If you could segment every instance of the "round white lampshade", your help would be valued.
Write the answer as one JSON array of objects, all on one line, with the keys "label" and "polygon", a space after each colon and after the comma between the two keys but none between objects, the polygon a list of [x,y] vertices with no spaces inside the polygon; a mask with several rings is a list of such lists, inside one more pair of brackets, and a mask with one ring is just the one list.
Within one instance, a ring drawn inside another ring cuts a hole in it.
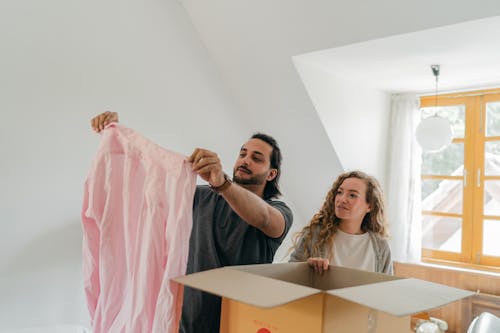
[{"label": "round white lampshade", "polygon": [[437,116],[431,116],[421,121],[416,130],[416,137],[417,141],[425,151],[438,151],[442,149],[451,143],[453,137],[452,128],[450,123],[448,119]]}]

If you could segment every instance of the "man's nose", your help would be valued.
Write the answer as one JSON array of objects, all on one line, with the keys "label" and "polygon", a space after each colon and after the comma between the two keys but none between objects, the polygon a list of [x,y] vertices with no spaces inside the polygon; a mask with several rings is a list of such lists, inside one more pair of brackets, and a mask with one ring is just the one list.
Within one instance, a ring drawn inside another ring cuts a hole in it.
[{"label": "man's nose", "polygon": [[242,163],[240,163],[244,166],[248,166],[249,159],[248,156],[246,156],[242,158]]}]

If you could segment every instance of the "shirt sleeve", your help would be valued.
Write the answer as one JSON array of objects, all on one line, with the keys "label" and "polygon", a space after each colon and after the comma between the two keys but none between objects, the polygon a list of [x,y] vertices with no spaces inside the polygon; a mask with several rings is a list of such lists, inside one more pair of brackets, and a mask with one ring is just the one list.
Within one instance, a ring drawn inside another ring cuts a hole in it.
[{"label": "shirt sleeve", "polygon": [[100,294],[99,265],[99,246],[100,232],[93,214],[92,210],[94,206],[91,201],[93,201],[89,193],[88,180],[85,184],[84,193],[84,200],[81,217],[82,218],[83,234],[82,248],[83,270],[83,283],[90,317],[92,322],[94,321],[98,300]]},{"label": "shirt sleeve", "polygon": [[285,238],[289,231],[292,225],[293,221],[293,214],[291,210],[284,202],[280,201],[270,201],[269,204],[280,211],[284,218],[285,224],[285,228],[283,233],[280,237],[274,238],[273,239],[280,244],[281,244],[284,238]]},{"label": "shirt sleeve", "polygon": [[386,274],[392,275],[394,274],[393,269],[393,264],[392,260],[391,251],[388,243],[385,240],[384,244],[385,243],[383,254],[383,267],[382,272]]},{"label": "shirt sleeve", "polygon": [[305,254],[304,247],[304,236],[302,236],[298,242],[298,246],[294,248],[294,249],[290,256],[289,261],[290,262],[301,262],[306,260],[306,258],[304,258],[304,252]]},{"label": "shirt sleeve", "polygon": [[[311,242],[307,249],[308,253],[312,253],[311,245],[318,241],[320,228],[319,230],[318,225],[309,226],[309,230],[305,231],[303,228],[301,237],[297,243],[297,245],[294,249],[290,256],[289,262],[302,262],[307,260],[310,256],[310,255],[306,257],[305,253],[306,253],[305,237],[313,236]],[[325,256],[328,250],[324,248],[320,249],[321,253],[320,256]]]}]

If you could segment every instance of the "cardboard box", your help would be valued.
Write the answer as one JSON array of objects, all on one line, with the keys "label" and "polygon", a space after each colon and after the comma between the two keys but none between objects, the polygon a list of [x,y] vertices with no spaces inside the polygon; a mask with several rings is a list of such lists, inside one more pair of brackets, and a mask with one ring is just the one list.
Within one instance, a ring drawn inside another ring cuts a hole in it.
[{"label": "cardboard box", "polygon": [[410,333],[410,315],[438,307],[475,294],[471,292],[421,280],[404,278],[340,267],[331,266],[322,276],[316,273],[305,263],[285,263],[226,267],[188,275],[175,279],[179,283],[223,297],[221,316],[221,333],[319,333],[327,332],[346,333]]}]

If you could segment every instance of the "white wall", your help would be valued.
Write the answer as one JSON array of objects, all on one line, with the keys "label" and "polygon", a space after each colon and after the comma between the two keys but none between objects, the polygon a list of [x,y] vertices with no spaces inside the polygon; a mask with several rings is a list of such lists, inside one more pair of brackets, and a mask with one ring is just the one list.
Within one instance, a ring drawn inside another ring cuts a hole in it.
[{"label": "white wall", "polygon": [[294,58],[296,66],[333,147],[337,153],[344,170],[362,170],[374,176],[384,185],[387,156],[387,145],[390,102],[390,95],[375,88],[368,86],[362,82],[356,82],[340,79],[321,67],[303,60],[298,56]]},{"label": "white wall", "polygon": [[243,125],[238,116],[238,107],[221,81],[219,75],[180,4],[175,0],[107,1],[36,0],[16,1],[0,1],[0,39],[2,46],[0,69],[0,157],[0,218],[2,230],[0,242],[0,329],[56,324],[88,324],[88,315],[82,289],[81,272],[81,235],[80,216],[83,182],[97,147],[98,137],[90,130],[89,121],[92,116],[107,109],[119,111],[123,123],[138,130],[158,143],[173,150],[188,154],[197,146],[213,149],[220,153],[227,170],[231,168],[240,146],[253,130]]}]

